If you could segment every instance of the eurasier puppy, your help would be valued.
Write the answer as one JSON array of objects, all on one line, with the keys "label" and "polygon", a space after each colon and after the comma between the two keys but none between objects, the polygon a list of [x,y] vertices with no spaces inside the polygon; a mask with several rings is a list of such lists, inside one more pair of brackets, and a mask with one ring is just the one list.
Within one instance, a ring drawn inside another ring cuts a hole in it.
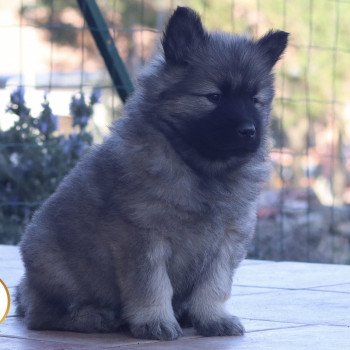
[{"label": "eurasier puppy", "polygon": [[198,15],[189,8],[178,7],[170,19],[162,39],[162,51],[144,68],[135,91],[126,104],[123,117],[114,126],[111,133],[102,144],[93,148],[66,177],[57,190],[35,214],[23,237],[21,249],[26,271],[17,291],[17,309],[30,329],[52,329],[82,332],[111,332],[126,324],[134,337],[169,340],[178,338],[182,332],[179,324],[192,324],[199,334],[206,336],[242,335],[244,331],[239,319],[225,311],[225,303],[230,296],[233,272],[244,257],[255,228],[257,197],[269,173],[268,134],[269,116],[274,93],[272,68],[286,48],[288,33],[272,30],[259,40],[236,35],[205,31]]}]

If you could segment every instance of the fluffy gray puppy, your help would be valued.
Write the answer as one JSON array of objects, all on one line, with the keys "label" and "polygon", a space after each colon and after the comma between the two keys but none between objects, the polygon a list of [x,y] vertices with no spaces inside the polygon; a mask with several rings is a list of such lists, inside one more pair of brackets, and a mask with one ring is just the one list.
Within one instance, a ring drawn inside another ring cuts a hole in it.
[{"label": "fluffy gray puppy", "polygon": [[233,271],[244,257],[255,228],[257,197],[269,172],[268,147],[268,127],[273,91],[273,66],[286,48],[288,33],[273,30],[257,41],[246,37],[205,31],[198,15],[189,8],[178,7],[170,19],[162,39],[163,50],[148,64],[140,77],[135,91],[126,104],[123,117],[117,122],[104,142],[91,150],[66,177],[57,190],[35,214],[22,239],[21,248],[26,273],[17,290],[17,309],[30,329],[52,329],[85,332],[108,332],[117,330],[121,325],[128,325],[134,337],[171,340],[181,336],[181,323],[191,323],[200,335],[243,335],[244,329],[238,319],[225,311],[225,303],[230,296]]}]

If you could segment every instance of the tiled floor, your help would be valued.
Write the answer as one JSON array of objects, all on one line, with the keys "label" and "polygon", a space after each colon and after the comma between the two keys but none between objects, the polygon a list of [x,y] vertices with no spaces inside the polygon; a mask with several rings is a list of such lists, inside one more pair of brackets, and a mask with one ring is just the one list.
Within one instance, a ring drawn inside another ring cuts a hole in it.
[{"label": "tiled floor", "polygon": [[[222,350],[226,349],[241,350],[307,350],[350,350],[350,266],[281,262],[255,261],[249,260],[244,262],[236,273],[232,297],[229,306],[233,313],[240,317],[248,332],[242,337],[222,337],[204,338],[197,335],[193,329],[185,329],[183,338],[170,342],[149,341],[134,339],[125,334],[82,334],[66,332],[44,332],[28,331],[14,313],[13,307],[4,323],[0,324],[0,349],[56,349],[115,349],[119,348],[127,350],[136,349],[179,349]],[[0,278],[4,280],[12,293],[21,276],[23,270],[16,247],[0,246]]]}]

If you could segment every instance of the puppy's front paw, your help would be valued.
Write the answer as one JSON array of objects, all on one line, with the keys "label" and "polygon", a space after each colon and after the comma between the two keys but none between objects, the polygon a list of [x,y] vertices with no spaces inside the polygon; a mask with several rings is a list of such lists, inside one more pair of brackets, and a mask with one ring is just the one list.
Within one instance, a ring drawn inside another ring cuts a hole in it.
[{"label": "puppy's front paw", "polygon": [[182,335],[182,330],[177,322],[160,320],[151,321],[143,324],[135,324],[130,326],[131,334],[136,338],[148,339],[163,340],[172,340],[176,339]]},{"label": "puppy's front paw", "polygon": [[207,336],[240,336],[244,334],[245,330],[243,326],[238,318],[234,316],[228,316],[226,317],[222,317],[216,320],[210,320],[206,322],[193,320],[194,327],[200,335]]}]

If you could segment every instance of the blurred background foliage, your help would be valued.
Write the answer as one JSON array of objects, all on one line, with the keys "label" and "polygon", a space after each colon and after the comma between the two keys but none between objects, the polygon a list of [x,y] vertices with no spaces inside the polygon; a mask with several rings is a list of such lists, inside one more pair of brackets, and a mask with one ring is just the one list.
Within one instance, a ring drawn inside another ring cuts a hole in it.
[{"label": "blurred background foliage", "polygon": [[[97,1],[116,37],[116,43],[127,63],[132,77],[138,72],[139,65],[132,65],[133,55],[141,55],[142,63],[151,53],[153,49],[137,52],[135,46],[140,45],[153,47],[158,36],[141,43],[136,41],[137,30],[141,28],[145,33],[150,30],[161,33],[165,21],[175,6],[182,5],[193,7],[202,15],[204,23],[209,29],[250,34],[258,38],[271,28],[283,29],[291,33],[290,45],[283,61],[283,69],[278,69],[278,74],[276,114],[282,114],[278,109],[283,109],[283,121],[285,128],[295,125],[306,116],[310,119],[323,122],[338,108],[348,102],[348,93],[350,82],[350,72],[348,65],[350,49],[350,27],[348,23],[350,16],[350,2],[331,0],[297,0],[293,1],[279,0],[235,0],[191,0],[185,1],[147,0],[109,1]],[[39,0],[34,4],[23,9],[23,16],[48,32],[47,39],[62,45],[81,46],[81,40],[74,24],[66,13],[69,8],[78,11],[75,0],[67,0],[55,2],[51,0]],[[87,34],[85,45],[88,51],[94,52],[94,43]],[[123,42],[127,42],[125,48]],[[40,12],[41,16],[36,15]]]},{"label": "blurred background foliage", "polygon": [[75,164],[92,143],[93,139],[91,133],[86,130],[87,124],[93,113],[93,105],[99,102],[100,95],[98,90],[94,90],[87,103],[83,93],[72,96],[72,100],[70,106],[73,124],[75,128],[73,132],[67,136],[56,134],[57,126],[57,116],[53,114],[45,94],[39,116],[33,117],[25,102],[25,89],[20,86],[12,93],[8,107],[8,111],[15,115],[15,121],[12,127],[5,131],[0,131],[0,243],[18,243],[21,233],[31,217],[34,211],[56,188],[62,179]]},{"label": "blurred background foliage", "polygon": [[[350,71],[348,67],[350,59],[350,0],[182,0],[96,0],[104,15],[117,48],[133,80],[159,43],[159,38],[170,14],[176,6],[189,6],[198,11],[208,29],[247,34],[257,38],[263,35],[271,28],[284,30],[290,32],[290,43],[284,57],[276,66],[276,95],[271,126],[273,139],[272,157],[275,169],[268,188],[276,191],[291,187],[307,189],[305,213],[310,213],[310,193],[315,193],[318,201],[329,208],[350,205]],[[52,191],[67,170],[79,157],[66,157],[61,162],[62,150],[58,145],[61,138],[71,142],[91,144],[91,138],[80,141],[80,136],[70,136],[74,130],[77,134],[90,132],[94,137],[94,142],[100,142],[110,123],[121,115],[122,106],[104,66],[103,62],[78,8],[75,0],[13,0],[0,8],[0,13],[11,6],[16,9],[18,17],[8,25],[0,24],[0,38],[4,43],[12,29],[16,29],[12,41],[17,40],[14,47],[21,47],[18,51],[7,49],[0,59],[0,92],[12,93],[16,86],[25,86],[27,92],[34,90],[42,95],[49,90],[51,95],[45,99],[41,109],[33,112],[33,97],[28,98],[28,105],[23,105],[22,113],[12,106],[4,116],[0,115],[0,123],[12,114],[29,113],[34,117],[32,125],[26,129],[26,141],[33,144],[26,158],[42,160],[46,165],[38,166],[43,174],[50,170],[45,168],[56,163],[60,164],[49,177],[53,178],[45,193]],[[16,133],[16,127],[23,128],[20,119],[12,127],[5,138],[0,139],[0,156],[7,152],[8,162],[13,151],[7,144],[23,142]],[[98,86],[102,92],[101,103],[96,106],[97,113],[92,114],[92,103],[86,102],[84,96],[76,96],[75,91],[91,91],[93,86]],[[54,145],[53,160],[51,165],[41,157],[39,149],[46,139]],[[68,107],[72,94],[84,107]],[[53,132],[54,123],[50,123],[52,110],[57,114],[58,128]],[[45,197],[38,191],[36,197],[26,199],[38,203]],[[31,33],[28,37],[37,40],[26,47],[26,30]],[[8,209],[9,197],[0,198],[1,205]],[[39,119],[47,120],[47,126],[40,127]],[[6,193],[5,187],[0,188],[1,197]],[[26,221],[32,211],[21,216]],[[7,72],[12,62],[14,67],[12,73]],[[61,122],[69,119],[69,128]],[[26,75],[31,78],[26,86]],[[26,210],[20,204],[17,210]],[[31,77],[35,69],[35,78]],[[283,198],[279,203],[283,207]]]}]

